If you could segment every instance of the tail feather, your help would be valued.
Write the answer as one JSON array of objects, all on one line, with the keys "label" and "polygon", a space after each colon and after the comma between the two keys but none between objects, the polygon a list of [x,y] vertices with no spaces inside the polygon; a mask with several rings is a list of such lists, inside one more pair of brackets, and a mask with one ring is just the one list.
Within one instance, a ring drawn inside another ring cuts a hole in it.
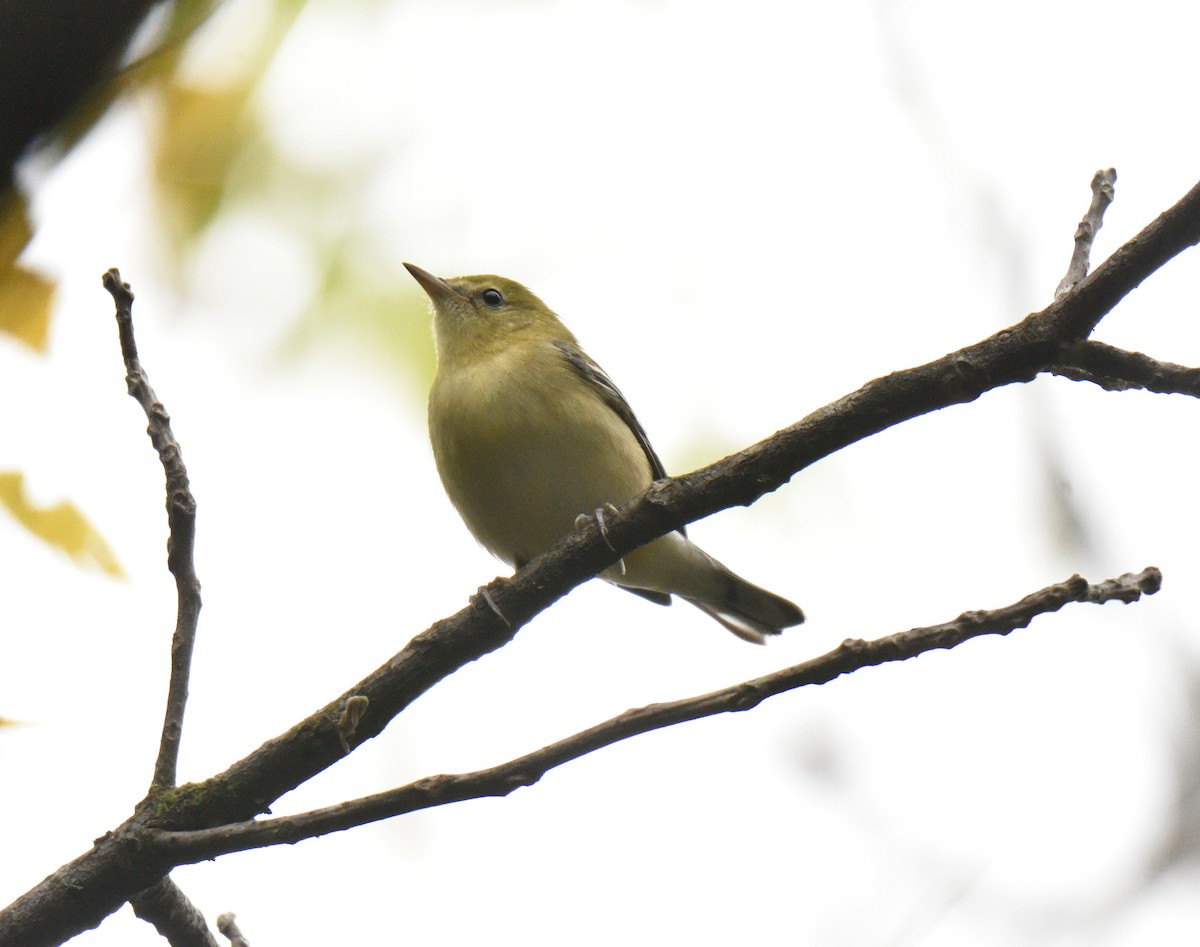
[{"label": "tail feather", "polygon": [[802,623],[805,619],[802,610],[792,602],[747,581],[722,566],[723,578],[720,589],[714,590],[717,594],[703,598],[683,596],[687,601],[707,614],[736,636],[751,643],[764,644],[769,636],[780,634],[784,628]]},{"label": "tail feather", "polygon": [[671,533],[626,556],[620,569],[613,567],[600,574],[607,580],[659,604],[669,604],[672,595],[678,595],[711,617],[736,636],[750,642],[761,644],[769,637],[780,634],[783,629],[804,622],[804,614],[795,604],[740,577],[679,533]]}]

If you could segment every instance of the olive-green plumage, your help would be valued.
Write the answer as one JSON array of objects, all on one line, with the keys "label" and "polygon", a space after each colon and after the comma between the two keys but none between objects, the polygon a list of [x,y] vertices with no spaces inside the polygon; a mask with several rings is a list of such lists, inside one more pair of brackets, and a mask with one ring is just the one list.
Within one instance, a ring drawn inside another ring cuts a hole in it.
[{"label": "olive-green plumage", "polygon": [[[448,495],[477,541],[515,569],[550,547],[573,528],[576,516],[627,501],[667,475],[634,414],[606,374],[585,354],[572,334],[542,301],[519,283],[489,274],[442,280],[409,263],[405,265],[432,300],[438,365],[429,400],[429,427],[435,462]],[[762,643],[766,636],[803,621],[802,611],[790,602],[739,578],[695,545],[680,530],[649,543],[601,574],[604,579],[665,605],[676,593],[746,640]]]}]

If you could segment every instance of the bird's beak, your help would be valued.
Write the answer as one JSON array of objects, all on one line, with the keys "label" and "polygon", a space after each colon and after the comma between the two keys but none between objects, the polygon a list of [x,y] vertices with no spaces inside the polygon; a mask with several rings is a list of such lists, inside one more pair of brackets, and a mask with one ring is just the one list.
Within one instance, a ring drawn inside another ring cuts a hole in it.
[{"label": "bird's beak", "polygon": [[435,304],[454,298],[461,298],[461,294],[452,287],[444,280],[410,263],[403,264],[410,273]]}]

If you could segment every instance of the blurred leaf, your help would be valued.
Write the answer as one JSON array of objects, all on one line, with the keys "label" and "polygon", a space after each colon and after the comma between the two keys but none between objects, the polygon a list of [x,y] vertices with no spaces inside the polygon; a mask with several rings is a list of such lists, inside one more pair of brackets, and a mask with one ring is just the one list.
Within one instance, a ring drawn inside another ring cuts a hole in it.
[{"label": "blurred leaf", "polygon": [[45,350],[48,333],[51,309],[55,291],[55,284],[36,273],[23,267],[16,266],[0,272],[0,329],[39,351]]},{"label": "blurred leaf", "polygon": [[[140,86],[161,81],[173,74],[188,40],[215,9],[219,0],[177,0],[169,6],[158,38],[149,50],[88,92],[58,124],[47,142],[60,154],[69,151],[105,114],[119,96]],[[10,187],[0,197],[0,331],[9,334],[37,350],[44,351],[47,342],[51,311],[56,283],[16,262],[33,234],[25,197]]]},{"label": "blurred leaf", "polygon": [[[249,35],[240,34],[237,67],[233,72],[199,70],[185,62],[169,81],[157,84],[161,113],[154,139],[153,165],[158,209],[181,284],[193,277],[187,261],[213,223],[225,213],[283,223],[291,237],[303,242],[318,273],[315,294],[281,344],[279,352],[286,358],[318,346],[327,336],[352,337],[386,365],[389,375],[404,384],[411,382],[423,396],[433,375],[434,363],[427,299],[401,272],[371,272],[358,261],[373,258],[355,227],[353,209],[361,205],[364,165],[340,169],[311,168],[279,151],[254,100],[260,85],[307,0],[265,0],[263,17],[252,22]],[[380,0],[363,0],[369,7]]]},{"label": "blurred leaf", "polygon": [[164,200],[173,216],[177,235],[188,241],[206,228],[221,207],[230,169],[246,144],[245,125],[246,104],[253,89],[248,84],[212,89],[195,88],[171,83],[163,91],[163,113],[156,144],[155,163],[156,177]]},{"label": "blurred leaf", "polygon": [[169,7],[159,35],[149,50],[124,66],[108,81],[95,88],[60,124],[55,133],[55,145],[62,152],[70,151],[105,114],[117,98],[142,87],[166,81],[175,71],[187,41],[215,10],[221,0],[175,0]]},{"label": "blurred leaf", "polygon": [[10,188],[0,199],[0,330],[40,351],[45,350],[55,286],[51,281],[16,262],[33,234],[25,198]]},{"label": "blurred leaf", "polygon": [[[260,197],[262,188],[232,173],[265,148],[260,119],[250,103],[264,74],[307,0],[272,0],[266,4],[269,12],[251,49],[240,53],[237,75],[191,82],[173,70],[173,79],[161,84],[162,116],[157,128],[154,149],[155,182],[160,205],[178,253],[185,253],[219,213],[236,200],[239,191]],[[172,26],[180,48],[197,26],[198,10]],[[216,0],[190,0],[207,15]],[[166,56],[174,70],[180,56]]]},{"label": "blurred leaf", "polygon": [[121,77],[126,85],[140,84],[165,78],[174,72],[185,49],[187,43],[216,10],[222,0],[174,0],[169,7],[167,19],[154,45],[145,53],[127,64],[121,71]]},{"label": "blurred leaf", "polygon": [[325,269],[313,303],[302,316],[284,347],[285,354],[294,355],[320,345],[327,334],[343,334],[364,345],[369,353],[383,362],[390,375],[398,381],[412,384],[414,394],[424,400],[436,368],[428,300],[424,293],[388,272],[366,273],[355,265],[356,247],[353,240],[347,240],[329,251],[325,258]]},{"label": "blurred leaf", "polygon": [[52,546],[64,551],[80,566],[100,569],[111,576],[120,577],[123,573],[115,556],[98,532],[92,527],[74,505],[65,501],[47,508],[38,508],[31,504],[25,493],[22,473],[10,472],[0,473],[0,501],[25,528]]},{"label": "blurred leaf", "polygon": [[32,236],[32,226],[29,220],[27,202],[24,195],[9,187],[0,199],[0,265],[8,266],[13,264],[27,245]]}]

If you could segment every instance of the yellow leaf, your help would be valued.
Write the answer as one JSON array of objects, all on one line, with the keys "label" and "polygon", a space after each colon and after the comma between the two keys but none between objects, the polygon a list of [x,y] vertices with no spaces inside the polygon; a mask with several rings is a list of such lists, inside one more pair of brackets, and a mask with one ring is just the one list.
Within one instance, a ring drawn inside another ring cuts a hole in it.
[{"label": "yellow leaf", "polygon": [[0,195],[0,331],[10,335],[39,351],[45,350],[55,286],[52,281],[15,262],[33,235],[25,199],[12,188]]},{"label": "yellow leaf", "polygon": [[214,89],[195,88],[173,83],[162,89],[162,118],[154,157],[157,182],[184,237],[191,238],[203,230],[216,214],[223,200],[230,169],[245,147],[246,108],[251,89],[248,85]]},{"label": "yellow leaf", "polygon": [[65,501],[49,507],[39,508],[31,504],[25,493],[22,473],[8,471],[0,474],[0,501],[24,527],[47,543],[65,552],[80,566],[100,569],[110,575],[120,577],[123,573],[115,556],[98,532],[92,527],[74,505]]},{"label": "yellow leaf", "polygon": [[27,202],[24,196],[11,186],[0,194],[0,267],[6,268],[15,264],[17,258],[27,245],[32,235],[32,226],[29,220]]},{"label": "yellow leaf", "polygon": [[15,266],[0,272],[0,330],[12,336],[39,351],[45,350],[55,289],[55,284],[36,273],[23,267]]}]

